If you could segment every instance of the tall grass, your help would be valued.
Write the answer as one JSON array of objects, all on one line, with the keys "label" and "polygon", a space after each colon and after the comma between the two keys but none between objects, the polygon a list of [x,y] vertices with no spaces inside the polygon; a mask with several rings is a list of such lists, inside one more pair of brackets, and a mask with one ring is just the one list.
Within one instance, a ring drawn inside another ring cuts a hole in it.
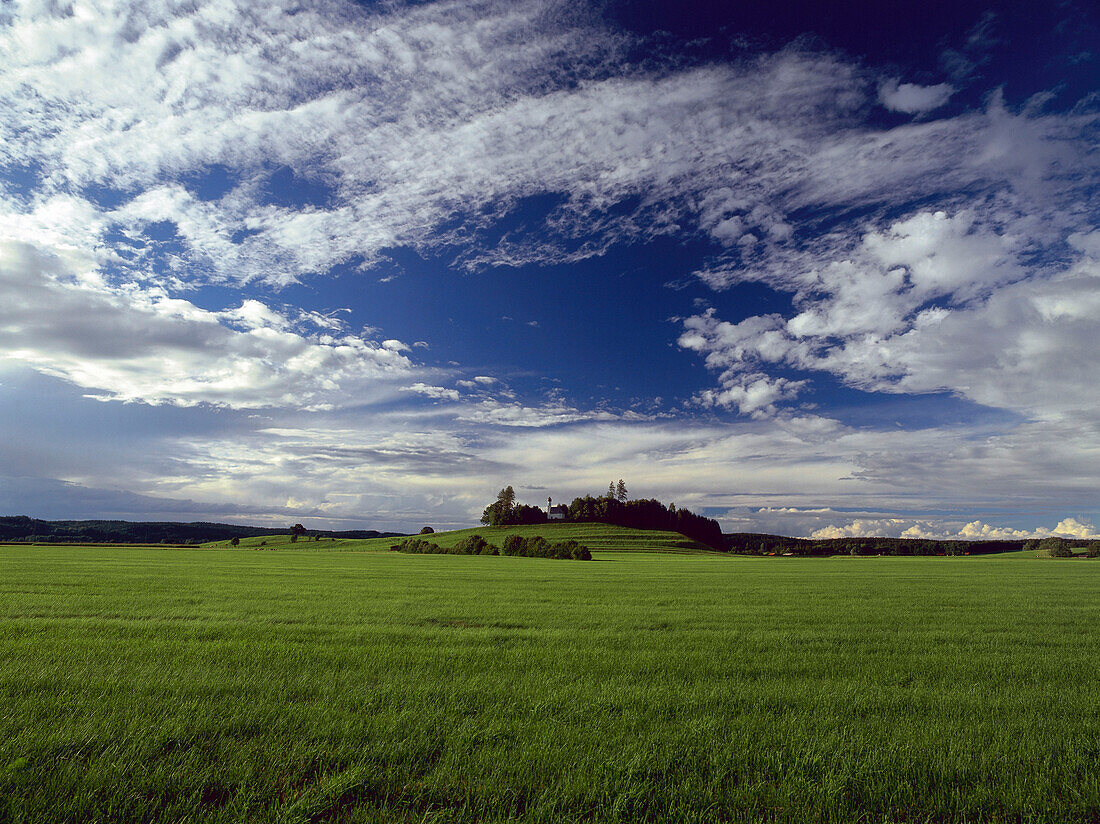
[{"label": "tall grass", "polygon": [[316,552],[308,545],[290,551],[0,548],[0,821],[1096,821],[1100,815],[1100,633],[1095,620],[1100,564],[985,558],[814,560],[606,553],[586,565],[528,558]]}]

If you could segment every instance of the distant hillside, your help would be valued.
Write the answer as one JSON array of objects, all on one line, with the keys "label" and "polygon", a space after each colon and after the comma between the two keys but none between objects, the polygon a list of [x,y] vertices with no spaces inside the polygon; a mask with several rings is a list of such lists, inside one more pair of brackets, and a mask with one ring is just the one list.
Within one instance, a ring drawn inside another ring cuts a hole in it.
[{"label": "distant hillside", "polygon": [[[290,526],[273,528],[202,522],[188,523],[166,522],[132,522],[116,520],[49,521],[22,516],[0,516],[0,541],[13,542],[68,543],[126,543],[140,544],[157,543],[184,544],[284,534],[288,533]],[[306,534],[334,538],[366,539],[377,538],[402,537],[404,533],[382,532],[375,530],[359,530],[337,531],[308,529]]]},{"label": "distant hillside", "polygon": [[774,554],[778,555],[789,554],[801,556],[856,555],[888,555],[917,556],[990,554],[1024,550],[1025,541],[976,541],[886,538],[875,537],[825,539],[811,539],[793,538],[776,535],[751,533],[733,533],[724,535],[729,552],[761,555]]}]

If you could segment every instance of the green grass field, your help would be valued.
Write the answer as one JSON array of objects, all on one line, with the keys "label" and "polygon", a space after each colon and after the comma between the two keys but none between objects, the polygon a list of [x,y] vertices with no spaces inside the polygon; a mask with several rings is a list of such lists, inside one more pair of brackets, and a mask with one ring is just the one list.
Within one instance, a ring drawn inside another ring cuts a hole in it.
[{"label": "green grass field", "polygon": [[323,542],[270,551],[208,549],[0,547],[0,821],[541,821],[906,821],[1100,821],[1099,563],[1004,556],[975,558],[765,559],[699,554],[601,552],[589,563],[520,558],[333,551]]},{"label": "green grass field", "polygon": [[[501,527],[479,527],[419,536],[442,547],[450,547],[469,535],[478,534],[499,548],[508,534],[518,534],[525,538],[540,535],[552,542],[575,540],[595,551],[613,552],[632,551],[686,553],[711,552],[707,547],[676,532],[627,529],[599,523],[551,523],[536,525]],[[400,542],[402,538],[380,538],[361,540],[345,539],[314,541],[303,538],[293,545],[288,535],[241,539],[241,548],[259,548],[262,542],[269,549],[295,547],[324,550],[383,551]],[[204,545],[211,548],[226,548],[230,546],[227,540]]]}]

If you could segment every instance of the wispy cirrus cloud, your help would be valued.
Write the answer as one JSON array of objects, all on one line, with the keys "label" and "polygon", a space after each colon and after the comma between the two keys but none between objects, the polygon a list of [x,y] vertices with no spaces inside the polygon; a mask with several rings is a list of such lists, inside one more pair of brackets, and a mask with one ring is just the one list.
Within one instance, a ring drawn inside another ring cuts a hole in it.
[{"label": "wispy cirrus cloud", "polygon": [[[731,64],[638,69],[625,58],[631,38],[553,2],[434,4],[372,12],[333,2],[291,15],[276,6],[239,5],[230,14],[215,3],[181,7],[151,3],[68,17],[22,11],[4,32],[13,66],[0,85],[9,119],[2,150],[7,163],[44,170],[38,195],[62,191],[91,198],[105,223],[147,240],[151,224],[172,223],[183,251],[178,266],[223,279],[285,283],[351,260],[369,266],[396,245],[447,251],[467,267],[575,260],[604,253],[613,244],[682,231],[686,224],[731,251],[728,266],[791,240],[800,210],[875,201],[883,207],[917,196],[997,180],[1037,125],[1017,119],[1006,129],[1000,110],[885,131],[868,126],[863,113],[878,95],[876,74],[836,55],[793,48]],[[486,247],[478,235],[523,198],[548,192],[561,198],[537,234],[511,234]],[[285,170],[323,193],[319,201],[284,205],[269,199],[273,176]],[[228,190],[211,199],[189,183],[214,168],[225,170]],[[1068,118],[1044,122],[1047,130],[1076,128]],[[1049,134],[1028,147],[1049,155]],[[899,86],[894,95],[921,97],[915,86]],[[95,193],[104,187],[115,193],[110,206]],[[461,228],[447,227],[457,213]]]},{"label": "wispy cirrus cloud", "polygon": [[[408,4],[149,2],[87,6],[14,2],[0,7],[0,259],[0,357],[76,385],[83,394],[132,403],[262,410],[272,425],[160,445],[165,460],[130,477],[134,489],[167,499],[243,502],[241,512],[284,514],[297,506],[343,520],[369,509],[406,526],[426,518],[468,519],[502,474],[554,479],[566,496],[604,488],[606,471],[677,503],[767,522],[763,509],[816,502],[837,512],[864,511],[863,524],[892,522],[887,508],[957,510],[1011,500],[1057,520],[1095,506],[1099,440],[1095,412],[1098,173],[1096,101],[1048,112],[1042,99],[1009,101],[992,89],[980,107],[962,109],[955,92],[973,83],[995,37],[993,18],[983,19],[944,59],[946,76],[918,85],[850,56],[800,43],[707,64],[666,54],[635,60],[644,39],[611,27],[594,11],[547,1]],[[449,278],[493,266],[567,265],[661,237],[701,242],[710,252],[694,278],[719,293],[753,282],[792,296],[794,311],[697,312],[682,323],[680,347],[702,358],[714,375],[682,422],[581,405],[560,396],[521,397],[481,368],[426,369],[415,359],[434,339],[405,344],[378,318],[364,319],[375,329],[353,332],[336,316],[276,305],[272,292],[343,268],[376,280],[395,249],[407,247],[443,261]],[[820,375],[873,394],[949,393],[1018,416],[1013,423],[889,433],[844,426],[826,409],[808,410]],[[947,523],[913,517],[922,530],[962,529],[974,520]],[[213,283],[235,294],[215,307],[202,291]],[[533,198],[542,204],[517,226],[507,221]],[[697,417],[727,410],[746,416],[732,423]],[[55,475],[95,486],[90,469]],[[841,517],[804,528],[850,528]]]}]

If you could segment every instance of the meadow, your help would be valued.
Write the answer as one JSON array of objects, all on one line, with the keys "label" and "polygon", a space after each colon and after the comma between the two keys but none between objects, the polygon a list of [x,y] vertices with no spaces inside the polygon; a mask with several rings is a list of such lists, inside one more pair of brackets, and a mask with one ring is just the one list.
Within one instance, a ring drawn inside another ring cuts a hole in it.
[{"label": "meadow", "polygon": [[407,555],[333,542],[284,544],[272,552],[220,549],[0,547],[0,821],[349,821],[632,821],[1094,822],[1100,819],[1100,634],[1096,621],[1100,563],[1041,559],[1021,553],[977,558],[744,558],[705,553],[598,551],[589,563],[509,557]]},{"label": "meadow", "polygon": [[[711,552],[707,547],[676,532],[653,530],[628,529],[601,523],[564,523],[495,527],[483,526],[417,536],[443,547],[451,547],[470,535],[478,534],[490,543],[500,547],[508,535],[517,534],[525,538],[541,535],[551,542],[578,541],[594,551],[615,552],[629,551],[686,553]],[[302,538],[296,544],[303,548],[329,549],[353,551],[383,551],[400,542],[400,537],[359,540],[348,539],[324,540],[316,542]],[[292,545],[289,536],[266,536],[240,539],[240,547],[286,548]],[[210,548],[228,548],[232,545],[227,541],[218,541],[204,545]]]}]

